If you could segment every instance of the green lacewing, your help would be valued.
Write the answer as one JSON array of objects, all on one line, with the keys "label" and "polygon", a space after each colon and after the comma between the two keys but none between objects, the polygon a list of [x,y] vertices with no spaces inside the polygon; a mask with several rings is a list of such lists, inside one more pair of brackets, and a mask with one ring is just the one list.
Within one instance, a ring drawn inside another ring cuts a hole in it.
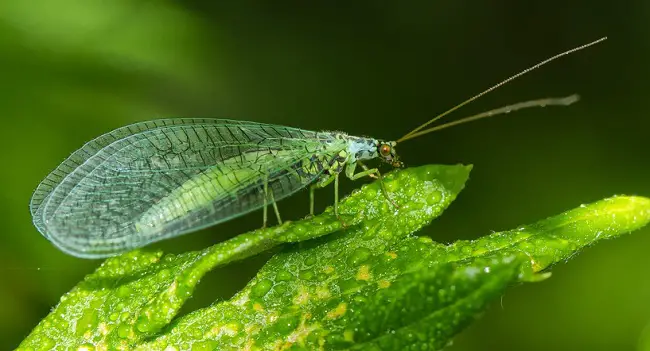
[{"label": "green lacewing", "polygon": [[269,124],[220,119],[183,118],[153,120],[125,126],[91,140],[66,159],[39,184],[31,199],[30,208],[35,227],[57,247],[68,254],[85,258],[107,257],[223,222],[260,208],[264,208],[264,226],[266,222],[267,205],[272,204],[280,221],[276,202],[304,188],[310,187],[310,211],[313,215],[313,189],[335,182],[335,195],[334,209],[337,214],[339,174],[343,172],[350,179],[371,176],[381,179],[378,168],[368,168],[364,162],[377,159],[396,167],[403,166],[396,152],[396,145],[403,141],[458,124],[526,108],[553,105],[568,105],[578,100],[576,96],[541,99],[510,105],[448,123],[424,129],[431,123],[501,86],[551,61],[605,40],[601,39],[553,56],[509,78],[437,116],[395,141],[353,136],[341,132],[311,131]]}]

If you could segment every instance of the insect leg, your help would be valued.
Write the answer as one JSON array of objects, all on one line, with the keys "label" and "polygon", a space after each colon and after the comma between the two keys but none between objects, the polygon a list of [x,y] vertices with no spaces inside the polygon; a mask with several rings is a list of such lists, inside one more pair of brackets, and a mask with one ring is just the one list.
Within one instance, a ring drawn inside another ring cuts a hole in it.
[{"label": "insect leg", "polygon": [[273,190],[269,191],[268,186],[268,174],[264,177],[263,194],[264,199],[263,212],[263,228],[265,228],[267,223],[268,215],[268,204],[269,199],[273,207],[279,224],[281,225],[282,221],[280,216],[278,207],[274,197]]},{"label": "insect leg", "polygon": [[334,190],[334,210],[335,216],[339,217],[338,212],[338,202],[339,178],[339,173],[336,173],[334,177],[334,183],[335,181]]},{"label": "insect leg", "polygon": [[266,228],[267,221],[268,201],[268,176],[266,176],[264,180],[263,191],[264,202],[263,209],[263,224],[262,228]]},{"label": "insect leg", "polygon": [[369,169],[366,165],[358,161],[356,162],[365,170],[356,174],[355,174],[350,177],[351,180],[355,180],[365,176],[368,176],[379,180],[381,189],[384,196],[388,199],[391,204],[397,208],[399,207],[393,200],[389,195],[384,183],[383,184],[383,179],[378,169],[376,168]]},{"label": "insect leg", "polygon": [[269,193],[271,202],[273,206],[278,222],[279,226],[280,224],[281,226],[282,222],[277,204],[274,198],[273,192],[272,189]]},{"label": "insect leg", "polygon": [[[358,179],[364,176],[368,176],[374,179],[378,179],[379,172],[377,168],[370,169],[364,164],[360,161],[350,162],[346,167],[345,173],[348,178],[352,180]],[[357,164],[365,170],[355,175],[355,171]]]},{"label": "insect leg", "polygon": [[363,169],[364,167],[364,171],[359,172],[348,177],[352,180],[356,180],[363,177],[368,176],[372,178],[380,178],[380,175],[378,169],[376,168],[369,169],[368,167],[361,163],[357,161],[358,164],[362,166]]}]

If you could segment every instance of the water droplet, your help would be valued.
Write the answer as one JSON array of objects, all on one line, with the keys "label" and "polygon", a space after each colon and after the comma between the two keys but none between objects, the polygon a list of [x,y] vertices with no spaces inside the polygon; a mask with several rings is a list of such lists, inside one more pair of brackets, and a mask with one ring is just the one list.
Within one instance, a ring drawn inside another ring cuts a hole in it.
[{"label": "water droplet", "polygon": [[370,250],[366,248],[362,247],[355,249],[353,253],[349,256],[347,261],[351,265],[357,265],[362,263],[368,260],[372,254]]},{"label": "water droplet", "polygon": [[306,232],[306,229],[304,225],[299,225],[301,224],[293,226],[293,230],[299,235],[302,234]]},{"label": "water droplet", "polygon": [[192,351],[210,351],[215,350],[219,348],[219,344],[215,341],[209,340],[211,341],[202,341],[196,342],[191,346]]},{"label": "water droplet", "polygon": [[56,345],[56,341],[44,335],[40,337],[39,342],[38,349],[41,350],[50,350],[54,349]]},{"label": "water droplet", "polygon": [[127,284],[120,286],[117,291],[117,296],[122,298],[130,296],[132,294],[132,290]]},{"label": "water droplet", "polygon": [[463,245],[460,250],[463,255],[468,256],[472,254],[474,250],[471,245]]},{"label": "water droplet", "polygon": [[128,313],[130,312],[123,312],[120,316],[121,321],[126,321],[128,318],[130,314]]},{"label": "water droplet", "polygon": [[340,290],[344,293],[346,293],[356,291],[362,286],[355,280],[353,279],[348,279],[342,281],[338,283]]},{"label": "water droplet", "polygon": [[138,331],[142,333],[144,333],[149,332],[151,327],[149,318],[145,315],[144,314],[139,316],[136,322],[135,326]]},{"label": "water droplet", "polygon": [[127,324],[120,324],[118,327],[117,332],[119,337],[123,339],[124,339],[128,338],[130,331],[130,326]]},{"label": "water droplet", "polygon": [[93,306],[89,306],[89,309],[84,312],[77,322],[75,332],[77,336],[81,336],[87,332],[92,330],[96,328],[98,321],[98,315],[97,311]]},{"label": "water droplet", "polygon": [[196,329],[193,331],[192,332],[192,337],[195,339],[200,339],[202,336],[202,332],[200,330]]},{"label": "water droplet", "polygon": [[280,270],[276,275],[275,279],[278,281],[288,281],[293,279],[294,278],[292,274],[289,271],[285,270]]},{"label": "water droplet", "polygon": [[308,258],[304,260],[304,264],[308,266],[314,265],[317,261],[315,257],[308,257]]},{"label": "water droplet", "polygon": [[404,192],[407,196],[411,197],[415,194],[416,190],[414,187],[407,187]]},{"label": "water droplet", "polygon": [[255,297],[263,297],[269,292],[273,285],[272,281],[268,279],[262,279],[254,285],[251,289],[251,295]]},{"label": "water droplet", "polygon": [[299,275],[298,275],[300,279],[306,280],[308,280],[306,281],[313,280],[315,275],[313,270],[309,269],[305,270],[300,271]]},{"label": "water droplet", "polygon": [[171,275],[171,273],[169,269],[161,269],[158,274],[158,278],[162,280],[168,280]]},{"label": "water droplet", "polygon": [[431,189],[427,196],[426,200],[428,205],[432,205],[437,204],[442,200],[442,194],[440,191]]}]

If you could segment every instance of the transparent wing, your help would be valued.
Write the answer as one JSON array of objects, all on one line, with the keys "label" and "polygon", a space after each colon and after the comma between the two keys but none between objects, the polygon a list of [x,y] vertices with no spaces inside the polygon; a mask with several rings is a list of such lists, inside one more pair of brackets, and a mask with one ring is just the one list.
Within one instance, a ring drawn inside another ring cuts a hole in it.
[{"label": "transparent wing", "polygon": [[326,159],[334,150],[346,147],[328,133],[320,133],[265,124],[213,119],[166,119],[139,123],[121,128],[99,137],[85,145],[70,156],[41,183],[33,195],[30,205],[35,225],[41,233],[66,252],[81,257],[105,257],[212,225],[259,208],[265,204],[263,189],[265,181],[277,201],[303,188],[320,175],[322,168],[315,163]]}]

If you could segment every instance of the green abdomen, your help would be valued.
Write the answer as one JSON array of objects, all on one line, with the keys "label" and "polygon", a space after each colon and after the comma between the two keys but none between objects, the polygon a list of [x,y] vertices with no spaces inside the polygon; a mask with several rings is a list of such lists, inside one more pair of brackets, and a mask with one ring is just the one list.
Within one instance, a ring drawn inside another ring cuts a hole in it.
[{"label": "green abdomen", "polygon": [[[288,151],[278,150],[263,156],[253,153],[241,156],[236,156],[222,162],[190,178],[168,194],[151,207],[136,221],[135,226],[138,231],[151,230],[183,217],[195,210],[212,206],[221,201],[231,203],[244,200],[256,202],[250,204],[248,211],[264,205],[263,191],[264,183],[269,182],[268,189],[275,189],[274,196],[277,200],[308,185],[325,169],[329,166],[329,159],[325,157],[311,157],[290,162],[281,160],[292,160]],[[281,187],[273,187],[275,182],[284,182]],[[251,192],[255,192],[255,196],[248,196]],[[215,218],[221,217],[218,213]],[[230,217],[238,215],[234,213]],[[249,159],[254,157],[253,162]]]}]

